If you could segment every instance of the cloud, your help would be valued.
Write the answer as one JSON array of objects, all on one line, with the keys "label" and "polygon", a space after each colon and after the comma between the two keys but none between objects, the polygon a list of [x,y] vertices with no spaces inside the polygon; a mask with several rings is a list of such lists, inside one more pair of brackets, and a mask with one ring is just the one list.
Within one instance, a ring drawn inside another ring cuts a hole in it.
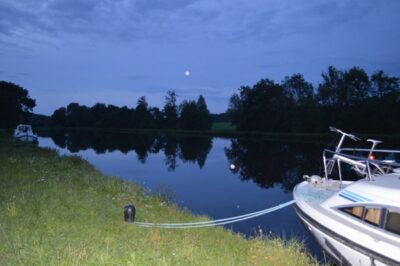
[{"label": "cloud", "polygon": [[[241,42],[252,39],[264,42],[274,42],[288,35],[306,35],[315,32],[328,32],[342,24],[360,20],[383,8],[400,6],[396,1],[386,1],[382,4],[377,5],[375,1],[355,1],[351,0],[335,1],[324,1],[316,0],[299,3],[295,0],[276,1],[270,0],[247,1],[231,0],[178,0],[174,1],[154,0],[140,0],[136,1],[122,0],[25,0],[15,1],[7,0],[0,5],[0,33],[8,35],[36,32],[45,35],[49,38],[60,38],[60,36],[87,36],[91,38],[123,40],[129,42],[148,40],[179,42],[191,40],[204,40]],[[26,34],[26,38],[31,38],[30,34]]]}]

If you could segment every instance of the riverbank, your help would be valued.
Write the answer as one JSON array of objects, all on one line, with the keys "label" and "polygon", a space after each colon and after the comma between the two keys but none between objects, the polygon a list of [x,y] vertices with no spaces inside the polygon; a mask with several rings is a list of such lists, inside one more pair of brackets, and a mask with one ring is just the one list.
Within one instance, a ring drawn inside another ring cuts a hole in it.
[{"label": "riverbank", "polygon": [[294,241],[288,243],[276,238],[265,237],[262,232],[259,237],[249,240],[222,228],[206,228],[183,230],[139,228],[133,224],[125,224],[123,220],[123,207],[129,203],[133,203],[137,209],[136,221],[173,222],[204,221],[207,217],[192,216],[188,211],[178,210],[175,206],[168,204],[162,196],[156,197],[147,196],[140,187],[100,173],[85,161],[78,157],[59,156],[55,151],[9,140],[1,135],[0,142],[0,220],[0,265],[37,264],[100,264],[141,265],[252,265],[256,264],[287,265],[307,265],[317,263],[303,252],[302,245]]}]

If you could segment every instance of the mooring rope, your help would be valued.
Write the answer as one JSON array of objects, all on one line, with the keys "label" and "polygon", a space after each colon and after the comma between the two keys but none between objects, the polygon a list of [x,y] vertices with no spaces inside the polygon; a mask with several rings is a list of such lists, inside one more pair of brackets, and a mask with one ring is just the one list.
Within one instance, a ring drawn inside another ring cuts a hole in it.
[{"label": "mooring rope", "polygon": [[266,209],[259,211],[246,214],[238,216],[221,219],[200,222],[178,223],[155,223],[139,222],[135,222],[136,225],[143,227],[171,228],[177,229],[192,228],[207,227],[212,226],[223,225],[233,223],[250,219],[269,213],[273,212],[288,206],[294,203],[296,201],[292,200],[291,201]]}]

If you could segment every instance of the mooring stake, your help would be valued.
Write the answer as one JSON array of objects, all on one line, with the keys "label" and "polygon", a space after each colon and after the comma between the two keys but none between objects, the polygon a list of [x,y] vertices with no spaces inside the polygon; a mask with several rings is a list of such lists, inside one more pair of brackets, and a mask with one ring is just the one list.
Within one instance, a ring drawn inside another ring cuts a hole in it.
[{"label": "mooring stake", "polygon": [[136,209],[135,209],[134,205],[130,205],[132,204],[125,206],[124,209],[124,216],[125,222],[129,223],[133,223],[134,222]]}]

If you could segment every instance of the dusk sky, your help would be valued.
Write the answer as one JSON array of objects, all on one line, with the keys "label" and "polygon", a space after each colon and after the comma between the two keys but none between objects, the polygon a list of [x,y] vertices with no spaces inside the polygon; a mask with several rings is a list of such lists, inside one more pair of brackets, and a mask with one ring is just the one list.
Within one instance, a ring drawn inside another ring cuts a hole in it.
[{"label": "dusk sky", "polygon": [[[321,80],[321,74],[330,64],[342,70],[358,65],[370,73],[380,69],[391,75],[400,76],[400,0],[310,0],[306,1],[290,0],[188,0],[0,0],[0,80],[13,82],[29,90],[30,94],[38,103],[33,112],[50,115],[56,109],[73,101],[90,106],[97,102],[134,107],[139,96],[146,96],[149,105],[162,108],[167,90],[172,89],[179,93],[178,101],[197,98],[200,94],[204,95],[211,113],[225,112],[229,98],[242,85],[253,85],[262,78],[269,78],[279,82],[286,76],[296,73],[304,74],[305,79],[316,84]],[[185,75],[186,70],[190,71],[190,75]]]}]

